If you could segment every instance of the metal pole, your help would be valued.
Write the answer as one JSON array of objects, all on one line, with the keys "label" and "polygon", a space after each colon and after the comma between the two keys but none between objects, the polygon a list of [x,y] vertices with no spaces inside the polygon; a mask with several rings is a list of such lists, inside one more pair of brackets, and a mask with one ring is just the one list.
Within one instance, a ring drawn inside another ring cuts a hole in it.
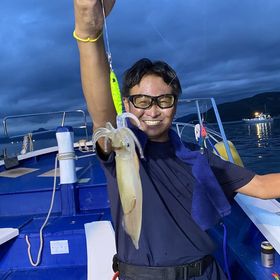
[{"label": "metal pole", "polygon": [[222,137],[225,147],[228,157],[230,162],[234,163],[233,157],[227,140],[221,120],[214,98],[210,98],[214,111],[217,121]]},{"label": "metal pole", "polygon": [[195,101],[196,105],[197,111],[199,122],[201,126],[203,125],[202,122],[201,114],[199,106],[198,100]]}]

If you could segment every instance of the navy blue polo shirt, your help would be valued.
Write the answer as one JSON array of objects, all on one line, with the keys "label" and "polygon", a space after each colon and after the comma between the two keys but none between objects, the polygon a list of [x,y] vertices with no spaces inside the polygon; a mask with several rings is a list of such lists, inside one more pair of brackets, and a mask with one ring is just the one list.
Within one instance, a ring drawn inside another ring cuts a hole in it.
[{"label": "navy blue polo shirt", "polygon": [[[192,206],[193,190],[197,180],[193,174],[192,165],[185,162],[176,155],[176,149],[170,140],[166,142],[153,142],[146,139],[140,141],[142,143],[145,159],[140,159],[140,174],[142,185],[143,194],[142,219],[142,225],[138,251],[134,246],[130,238],[124,230],[122,223],[123,214],[118,192],[114,155],[113,151],[106,161],[101,159],[101,163],[106,175],[113,222],[115,230],[116,242],[118,257],[122,262],[139,265],[156,266],[167,266],[185,264],[201,258],[206,255],[211,254],[215,249],[215,245],[207,234],[193,219],[191,213]],[[245,185],[254,177],[254,173],[236,165],[223,160],[211,153],[206,151],[205,155],[212,171],[220,185],[226,197],[230,201],[234,196],[235,190]],[[192,149],[190,144],[180,143],[190,149]],[[134,131],[138,137],[142,132]]]}]

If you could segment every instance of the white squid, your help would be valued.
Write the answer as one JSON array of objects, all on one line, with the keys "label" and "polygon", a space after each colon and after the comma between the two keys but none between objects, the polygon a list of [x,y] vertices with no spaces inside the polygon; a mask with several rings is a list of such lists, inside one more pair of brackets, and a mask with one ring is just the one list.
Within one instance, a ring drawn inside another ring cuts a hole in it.
[{"label": "white squid", "polygon": [[93,138],[94,145],[100,137],[105,137],[105,151],[107,148],[107,143],[110,138],[111,144],[116,154],[115,158],[116,164],[116,171],[119,194],[124,215],[123,218],[123,226],[126,232],[130,237],[136,249],[139,249],[139,239],[141,230],[142,218],[142,186],[139,171],[139,162],[137,154],[135,150],[135,142],[137,146],[142,159],[144,157],[143,152],[140,144],[138,140],[131,130],[127,127],[125,119],[128,117],[134,119],[138,126],[140,128],[140,123],[136,116],[130,113],[124,113],[117,116],[117,129],[114,128],[111,123],[107,122],[105,128],[98,128],[95,132]]}]

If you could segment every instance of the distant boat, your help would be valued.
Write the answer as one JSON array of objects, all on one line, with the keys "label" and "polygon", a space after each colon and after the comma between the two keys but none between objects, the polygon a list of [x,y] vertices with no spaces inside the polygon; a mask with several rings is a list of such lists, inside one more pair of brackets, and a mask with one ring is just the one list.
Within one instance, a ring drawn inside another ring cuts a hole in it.
[{"label": "distant boat", "polygon": [[242,119],[244,122],[249,123],[261,123],[272,122],[273,120],[273,119],[270,114],[260,113],[256,112],[254,118],[248,118],[250,119],[246,118]]}]

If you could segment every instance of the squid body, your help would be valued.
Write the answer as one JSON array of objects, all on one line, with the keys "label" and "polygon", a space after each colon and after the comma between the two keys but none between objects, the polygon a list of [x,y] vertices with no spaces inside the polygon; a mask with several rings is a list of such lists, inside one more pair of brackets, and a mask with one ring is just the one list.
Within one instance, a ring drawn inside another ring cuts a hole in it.
[{"label": "squid body", "polygon": [[115,158],[116,164],[116,171],[119,194],[124,216],[123,217],[123,226],[126,232],[130,237],[136,249],[139,249],[139,239],[141,230],[142,218],[142,187],[139,172],[139,160],[135,148],[135,144],[137,145],[141,158],[143,154],[141,146],[138,140],[131,130],[127,127],[125,119],[128,117],[134,119],[140,128],[140,122],[132,113],[124,113],[117,116],[117,128],[115,128],[108,122],[105,128],[98,128],[95,132],[93,138],[93,143],[97,142],[99,138],[104,137],[105,139],[105,150],[109,139],[116,154]]}]

